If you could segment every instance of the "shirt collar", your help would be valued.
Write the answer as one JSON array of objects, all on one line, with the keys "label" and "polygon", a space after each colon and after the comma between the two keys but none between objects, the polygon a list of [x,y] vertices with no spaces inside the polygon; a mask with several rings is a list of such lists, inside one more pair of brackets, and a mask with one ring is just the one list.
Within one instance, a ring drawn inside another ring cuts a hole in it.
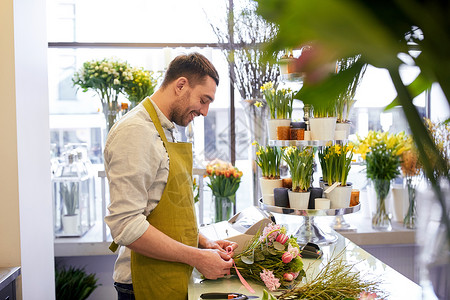
[{"label": "shirt collar", "polygon": [[150,100],[154,107],[161,124],[162,127],[167,129],[171,131],[175,128],[175,125],[163,114],[159,108],[151,98]]}]

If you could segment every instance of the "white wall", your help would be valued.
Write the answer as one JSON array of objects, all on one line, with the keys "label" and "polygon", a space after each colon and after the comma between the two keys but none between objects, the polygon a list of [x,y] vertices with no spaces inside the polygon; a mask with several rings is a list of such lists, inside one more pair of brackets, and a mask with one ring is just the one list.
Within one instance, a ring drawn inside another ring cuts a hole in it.
[{"label": "white wall", "polygon": [[0,155],[2,162],[0,177],[0,236],[1,240],[0,255],[0,266],[12,266],[21,265],[23,275],[19,278],[18,291],[19,299],[54,300],[54,276],[52,204],[51,200],[48,107],[46,16],[46,0],[1,0],[0,5],[0,56],[2,60],[2,72],[0,72],[0,82],[2,113],[0,120]]}]

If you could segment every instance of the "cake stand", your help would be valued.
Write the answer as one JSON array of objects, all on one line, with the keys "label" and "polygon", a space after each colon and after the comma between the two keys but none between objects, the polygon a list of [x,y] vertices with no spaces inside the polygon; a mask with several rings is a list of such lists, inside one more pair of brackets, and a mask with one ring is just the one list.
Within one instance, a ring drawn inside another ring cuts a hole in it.
[{"label": "cake stand", "polygon": [[264,203],[260,198],[258,204],[261,209],[274,213],[277,213],[287,215],[293,215],[302,217],[304,221],[294,235],[299,244],[305,244],[309,242],[312,242],[319,245],[325,245],[334,243],[337,239],[337,237],[333,232],[327,233],[322,230],[314,221],[314,217],[325,216],[341,216],[359,211],[361,207],[361,204],[351,207],[334,209],[322,209],[318,210],[314,209],[310,209],[302,210],[269,205]]}]

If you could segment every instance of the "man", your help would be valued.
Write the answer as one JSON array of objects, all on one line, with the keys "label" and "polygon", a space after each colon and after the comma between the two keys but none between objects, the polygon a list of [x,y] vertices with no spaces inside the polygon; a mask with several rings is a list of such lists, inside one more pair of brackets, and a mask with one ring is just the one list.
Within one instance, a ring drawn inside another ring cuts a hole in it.
[{"label": "man", "polygon": [[226,248],[234,250],[238,244],[227,241],[211,241],[198,232],[193,204],[192,179],[192,145],[187,143],[175,143],[173,138],[174,122],[184,127],[198,115],[207,116],[209,105],[214,99],[219,79],[216,69],[205,57],[197,53],[177,56],[170,64],[166,72],[161,88],[118,121],[109,132],[104,153],[106,173],[109,181],[111,202],[109,206],[109,215],[105,217],[105,221],[110,228],[114,242],[111,247],[113,251],[120,245],[119,255],[116,261],[113,276],[119,299],[186,299],[188,282],[194,266],[208,279],[215,279],[228,275],[233,262],[231,258],[233,251],[227,253]]}]

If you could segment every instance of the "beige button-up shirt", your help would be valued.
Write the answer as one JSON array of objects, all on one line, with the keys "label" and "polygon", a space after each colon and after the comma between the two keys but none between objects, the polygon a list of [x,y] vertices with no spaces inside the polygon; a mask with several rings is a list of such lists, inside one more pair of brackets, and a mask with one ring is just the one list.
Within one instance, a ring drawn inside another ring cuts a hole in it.
[{"label": "beige button-up shirt", "polygon": [[[167,181],[169,170],[169,159],[161,139],[147,111],[141,103],[117,122],[109,132],[104,151],[104,159],[105,169],[109,184],[110,196],[109,213],[104,220],[111,230],[111,234],[115,242],[120,245],[118,257],[115,264],[113,277],[114,281],[122,283],[131,283],[131,250],[125,246],[131,244],[144,234],[149,225],[146,218],[159,202]],[[152,101],[169,143],[174,141],[173,134],[175,127]]]}]

